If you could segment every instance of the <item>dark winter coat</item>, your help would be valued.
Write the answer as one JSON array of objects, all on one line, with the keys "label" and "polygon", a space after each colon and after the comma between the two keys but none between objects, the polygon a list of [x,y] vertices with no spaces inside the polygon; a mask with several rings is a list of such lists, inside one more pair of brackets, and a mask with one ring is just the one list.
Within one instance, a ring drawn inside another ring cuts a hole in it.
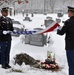
[{"label": "dark winter coat", "polygon": [[71,16],[73,17],[69,17],[71,18],[66,21],[65,22],[65,23],[62,29],[57,31],[57,34],[61,35],[66,34],[65,39],[66,46],[65,49],[68,50],[73,50],[74,48],[74,16]]},{"label": "dark winter coat", "polygon": [[7,17],[6,18],[2,16],[0,18],[0,41],[7,41],[11,40],[11,34],[7,33],[9,34],[4,35],[3,32],[4,30],[9,31],[13,31],[13,24],[11,19]]}]

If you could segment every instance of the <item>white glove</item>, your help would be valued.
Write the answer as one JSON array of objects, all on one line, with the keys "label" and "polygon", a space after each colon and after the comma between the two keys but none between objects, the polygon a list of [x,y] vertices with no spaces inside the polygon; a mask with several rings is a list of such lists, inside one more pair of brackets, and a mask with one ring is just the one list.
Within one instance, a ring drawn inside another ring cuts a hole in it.
[{"label": "white glove", "polygon": [[58,29],[61,30],[62,28],[62,26],[59,26]]},{"label": "white glove", "polygon": [[3,31],[3,33],[5,36],[8,32],[7,31]]},{"label": "white glove", "polygon": [[55,27],[54,31],[61,30],[63,28],[60,26],[56,28]]},{"label": "white glove", "polygon": [[9,33],[11,33],[11,31],[3,31],[4,36],[5,35]]}]

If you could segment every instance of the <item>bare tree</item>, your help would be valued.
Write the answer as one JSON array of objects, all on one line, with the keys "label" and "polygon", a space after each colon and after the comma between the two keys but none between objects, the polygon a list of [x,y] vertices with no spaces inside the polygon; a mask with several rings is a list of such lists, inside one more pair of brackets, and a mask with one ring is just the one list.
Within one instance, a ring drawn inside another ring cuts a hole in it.
[{"label": "bare tree", "polygon": [[50,0],[51,11],[53,14],[54,10],[54,6],[56,1],[54,0]]}]

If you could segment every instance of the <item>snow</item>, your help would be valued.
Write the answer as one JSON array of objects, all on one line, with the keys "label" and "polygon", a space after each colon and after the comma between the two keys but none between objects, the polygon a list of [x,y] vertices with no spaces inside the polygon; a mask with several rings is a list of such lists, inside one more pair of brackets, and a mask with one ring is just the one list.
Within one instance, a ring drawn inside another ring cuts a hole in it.
[{"label": "snow", "polygon": [[[35,46],[29,45],[27,45],[21,42],[21,40],[22,36],[25,36],[23,35],[22,35],[18,37],[14,37],[13,35],[12,40],[12,44],[10,56],[10,65],[13,67],[11,68],[18,69],[19,69],[23,71],[23,73],[12,72],[11,69],[8,69],[6,70],[2,68],[1,67],[0,65],[0,75],[30,75],[28,74],[33,75],[68,75],[68,69],[66,55],[65,46],[65,42],[64,37],[66,36],[60,36],[56,34],[56,31],[54,31],[50,33],[47,34],[51,35],[51,39],[53,40],[53,44],[52,42],[50,45],[42,47]],[[23,62],[22,66],[16,65],[18,64],[14,65],[14,61],[13,57],[14,58],[16,54],[22,53],[26,53],[30,55],[36,59],[43,61],[46,59],[47,55],[47,51],[51,51],[51,52],[55,53],[56,57],[56,62],[57,62],[59,66],[63,67],[63,69],[61,71],[55,72],[48,71],[40,69],[38,69],[31,67],[29,65],[25,65]],[[32,22],[24,21],[23,22],[24,17],[20,14],[18,16],[17,14],[14,18],[14,16],[10,17],[18,21],[20,21],[24,26],[25,24],[25,28],[34,28],[38,27],[37,28],[41,27],[42,24],[43,26],[44,22],[44,18],[45,20],[47,16],[53,17],[54,21],[57,17],[58,18],[56,14],[50,14],[46,15],[40,14],[35,14],[34,17],[31,17],[31,15],[28,16],[31,18]],[[66,14],[65,17],[64,15],[61,19],[60,17],[61,20],[66,20],[68,18]],[[62,25],[64,24],[60,23],[62,27]],[[44,26],[42,27],[43,29],[44,27]]]}]

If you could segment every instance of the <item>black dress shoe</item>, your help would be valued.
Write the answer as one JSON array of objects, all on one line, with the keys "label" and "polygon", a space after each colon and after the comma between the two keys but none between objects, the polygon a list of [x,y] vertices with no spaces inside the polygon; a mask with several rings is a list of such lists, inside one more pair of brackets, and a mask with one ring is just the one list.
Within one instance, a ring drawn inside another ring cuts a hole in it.
[{"label": "black dress shoe", "polygon": [[2,65],[2,68],[7,69],[9,68],[5,65]]},{"label": "black dress shoe", "polygon": [[12,67],[8,64],[6,64],[6,67],[10,68]]}]

